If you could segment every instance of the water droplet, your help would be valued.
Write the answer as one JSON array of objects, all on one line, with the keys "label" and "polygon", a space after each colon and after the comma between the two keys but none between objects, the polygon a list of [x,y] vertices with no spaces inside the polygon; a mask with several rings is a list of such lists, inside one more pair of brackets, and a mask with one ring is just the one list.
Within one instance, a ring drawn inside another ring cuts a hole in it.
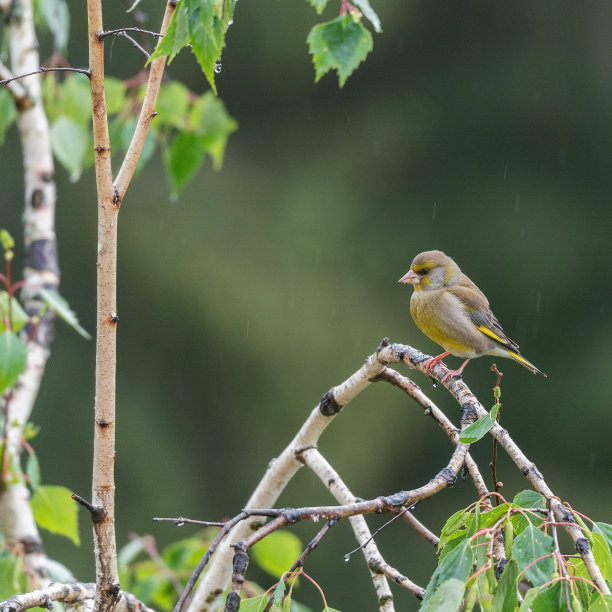
[{"label": "water droplet", "polygon": [[233,25],[234,21],[235,20],[231,19],[229,20],[227,25],[229,26]]},{"label": "water droplet", "polygon": [[185,525],[184,521],[177,521],[176,524],[176,526],[181,527]]},{"label": "water droplet", "polygon": [[438,384],[439,383],[435,380],[432,380],[432,384],[433,388],[437,388]]},{"label": "water droplet", "polygon": [[350,554],[345,554],[343,560],[344,558],[344,562],[348,562],[350,559]]},{"label": "water droplet", "polygon": [[221,62],[217,62],[215,63],[214,72],[217,74],[221,73],[222,69],[222,64]]}]

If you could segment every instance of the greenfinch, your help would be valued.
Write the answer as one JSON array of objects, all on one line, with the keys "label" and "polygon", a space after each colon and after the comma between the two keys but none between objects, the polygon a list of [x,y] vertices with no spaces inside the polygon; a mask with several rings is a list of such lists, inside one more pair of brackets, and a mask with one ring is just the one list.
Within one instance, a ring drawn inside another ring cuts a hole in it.
[{"label": "greenfinch", "polygon": [[546,375],[520,354],[518,345],[505,334],[499,322],[490,309],[488,300],[476,285],[463,273],[455,262],[441,251],[433,250],[420,253],[414,259],[409,270],[398,282],[414,285],[410,306],[411,314],[417,326],[425,335],[444,348],[445,352],[429,360],[425,365],[426,374],[437,363],[444,365],[442,359],[450,354],[466,359],[459,369],[449,371],[444,378],[444,382],[451,376],[461,375],[470,359],[484,355],[491,355],[513,359],[535,374]]}]

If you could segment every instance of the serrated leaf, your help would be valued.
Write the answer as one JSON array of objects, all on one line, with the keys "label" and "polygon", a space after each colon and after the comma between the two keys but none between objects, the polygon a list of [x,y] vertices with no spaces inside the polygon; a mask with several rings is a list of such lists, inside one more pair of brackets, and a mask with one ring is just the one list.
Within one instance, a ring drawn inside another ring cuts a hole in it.
[{"label": "serrated leaf", "polygon": [[104,81],[105,93],[107,112],[109,116],[118,113],[125,108],[126,100],[126,86],[122,80],[112,77],[105,77]]},{"label": "serrated leaf", "polygon": [[274,590],[274,603],[279,606],[282,602],[286,587],[285,581],[281,579],[277,584]]},{"label": "serrated leaf", "polygon": [[515,612],[518,607],[517,586],[518,588],[518,568],[515,561],[511,560],[506,565],[502,573],[493,598],[493,612]]},{"label": "serrated leaf", "polygon": [[41,288],[40,291],[41,296],[53,311],[78,333],[86,339],[91,339],[91,335],[79,325],[77,316],[71,309],[67,301],[55,291],[45,288]]},{"label": "serrated leaf", "polygon": [[328,1],[329,0],[308,0],[308,1],[315,9],[317,13],[317,14],[321,14],[327,5]]},{"label": "serrated leaf", "polygon": [[29,477],[31,489],[34,491],[40,486],[41,477],[40,472],[40,468],[39,463],[37,457],[34,453],[29,453],[26,463],[26,475]]},{"label": "serrated leaf", "polygon": [[471,444],[479,440],[489,432],[496,420],[498,412],[498,405],[496,404],[489,413],[480,418],[461,432],[459,439],[461,443]]},{"label": "serrated leaf", "polygon": [[168,55],[168,63],[171,63],[178,52],[189,43],[189,36],[188,17],[189,4],[186,0],[182,0],[179,4],[168,26],[165,36],[159,39],[158,43],[154,52],[148,60],[147,64],[154,60]]},{"label": "serrated leaf", "polygon": [[441,531],[439,544],[438,545],[438,551],[442,549],[451,536],[456,532],[462,530],[466,530],[469,523],[470,523],[472,514],[471,510],[462,509],[452,514],[446,522]]},{"label": "serrated leaf", "polygon": [[531,612],[530,607],[537,596],[541,590],[541,587],[535,587],[528,590],[524,596],[523,601],[519,609],[519,612]]},{"label": "serrated leaf", "polygon": [[265,594],[260,596],[246,599],[242,599],[240,603],[240,612],[264,612],[268,602],[268,598]]},{"label": "serrated leaf", "polygon": [[20,375],[25,371],[27,359],[27,350],[25,345],[17,335],[10,331],[5,331],[0,334],[0,397],[5,390],[13,386],[17,381]]},{"label": "serrated leaf", "polygon": [[316,73],[315,82],[319,81],[329,70],[333,69],[337,71],[340,87],[344,85],[347,79],[373,48],[372,34],[360,23],[356,23],[349,15],[344,14],[331,21],[314,26],[310,32],[307,39],[309,50],[312,55]]},{"label": "serrated leaf", "polygon": [[500,504],[500,505],[481,513],[478,525],[478,530],[488,527],[492,525],[496,522],[503,516],[507,514],[509,508],[507,504]]},{"label": "serrated leaf", "polygon": [[224,46],[224,39],[227,28],[226,24],[210,11],[205,10],[212,5],[208,1],[203,7],[201,14],[201,19],[197,21],[195,25],[190,28],[191,49],[206,77],[214,93],[217,93],[215,81],[215,71],[217,64],[221,58],[221,53]]},{"label": "serrated leaf", "polygon": [[597,522],[593,524],[593,532],[599,533],[603,536],[607,543],[612,553],[612,525],[605,523],[601,522]]},{"label": "serrated leaf", "polygon": [[31,499],[31,504],[35,520],[42,527],[49,531],[69,538],[75,545],[80,546],[78,527],[78,506],[71,497],[71,491],[61,486],[41,485],[34,492]]},{"label": "serrated leaf", "polygon": [[363,14],[370,22],[374,28],[376,32],[382,32],[381,24],[379,19],[376,13],[371,6],[368,0],[352,0],[354,5],[360,9]]},{"label": "serrated leaf", "polygon": [[[569,609],[577,610],[573,604],[577,601],[573,596],[571,587],[562,581],[558,581],[541,589],[530,606],[533,612],[549,612],[556,611],[563,612]],[[569,595],[569,602],[567,596],[567,595]]]},{"label": "serrated leaf", "polygon": [[6,132],[17,118],[17,112],[12,98],[9,92],[5,87],[0,87],[0,146],[4,144]]},{"label": "serrated leaf", "polygon": [[591,546],[595,560],[601,571],[604,578],[609,582],[612,578],[612,556],[607,542],[605,538],[601,533],[593,532],[590,537],[592,539]]},{"label": "serrated leaf", "polygon": [[[524,571],[524,576],[535,586],[539,586],[549,581],[552,577],[554,570],[554,561],[551,555],[554,549],[554,545],[553,538],[547,535],[532,525],[529,525],[515,538],[513,546],[512,557],[517,563],[519,568]],[[539,559],[536,563],[532,563],[537,559]]]},{"label": "serrated leaf", "polygon": [[302,552],[302,545],[298,537],[290,531],[275,531],[255,545],[252,550],[253,558],[258,565],[267,572],[276,578],[280,578],[295,561]]},{"label": "serrated leaf", "polygon": [[53,123],[50,130],[51,143],[54,154],[60,163],[67,169],[70,174],[70,181],[73,182],[77,181],[81,175],[89,141],[88,132],[83,127],[73,120],[63,116],[59,116]]},{"label": "serrated leaf", "polygon": [[[29,319],[28,315],[23,309],[19,301],[13,296],[10,302],[11,307],[10,312],[11,331],[17,333],[28,323]],[[6,322],[9,318],[9,297],[7,291],[0,291],[0,332],[7,330]]]},{"label": "serrated leaf", "polygon": [[430,612],[436,612],[436,607],[431,605],[431,601],[439,587],[448,580],[454,578],[464,583],[470,574],[474,558],[474,554],[469,539],[466,539],[451,552],[442,560],[434,572],[426,588],[426,594],[420,609],[423,612],[427,610]]},{"label": "serrated leaf", "polygon": [[[547,508],[547,503],[544,497],[535,491],[531,490],[523,490],[516,495],[513,501],[513,504],[524,509],[543,508]],[[520,534],[530,523],[537,527],[544,521],[542,517],[527,512],[527,518],[522,514],[515,514],[511,519],[514,526],[515,535]]]},{"label": "serrated leaf", "polygon": [[[465,588],[464,581],[455,578],[451,578],[440,585],[433,596],[428,602],[427,609],[438,612],[455,612],[460,609],[463,599]],[[423,606],[422,610],[426,608]]]}]

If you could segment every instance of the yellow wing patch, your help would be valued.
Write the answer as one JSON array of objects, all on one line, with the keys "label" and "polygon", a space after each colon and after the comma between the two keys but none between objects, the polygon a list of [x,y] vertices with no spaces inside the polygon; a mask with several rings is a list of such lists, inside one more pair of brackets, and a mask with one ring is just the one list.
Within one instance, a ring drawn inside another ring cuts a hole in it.
[{"label": "yellow wing patch", "polygon": [[484,326],[478,326],[477,329],[486,335],[490,337],[503,345],[507,345],[507,340],[504,338],[502,338],[494,332],[488,328]]}]

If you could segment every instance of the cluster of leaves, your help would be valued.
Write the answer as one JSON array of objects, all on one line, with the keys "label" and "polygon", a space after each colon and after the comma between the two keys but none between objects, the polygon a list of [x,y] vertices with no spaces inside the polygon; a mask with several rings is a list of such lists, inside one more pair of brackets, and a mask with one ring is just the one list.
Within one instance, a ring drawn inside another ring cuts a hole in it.
[{"label": "cluster of leaves", "polygon": [[[229,135],[237,129],[237,123],[228,114],[222,102],[210,92],[197,96],[180,82],[171,82],[160,89],[157,106],[157,114],[151,127],[136,170],[141,170],[159,146],[162,151],[171,189],[177,193],[196,172],[207,154],[211,157],[214,168],[220,168]],[[51,141],[54,155],[68,171],[72,181],[77,181],[83,170],[92,165],[94,160],[91,124],[91,101],[88,79],[82,75],[71,75],[61,79],[54,73],[44,77],[45,109],[51,125]],[[111,148],[113,152],[127,151],[135,129],[144,92],[144,86],[128,89],[124,81],[107,76],[105,86]]]},{"label": "cluster of leaves", "polygon": [[[439,546],[441,552],[438,566],[431,578],[421,607],[423,611],[455,612],[462,608],[470,612],[477,602],[480,610],[500,612],[550,612],[583,611],[602,612],[612,610],[612,596],[600,594],[594,587],[582,559],[576,554],[561,554],[556,538],[551,535],[557,528],[548,511],[545,498],[536,492],[527,490],[519,493],[511,503],[506,502],[482,512],[480,502],[457,512],[448,519],[442,531]],[[594,522],[592,529],[588,528],[577,514],[576,518],[590,544],[596,561],[608,582],[612,581],[612,525]],[[493,541],[498,538],[503,541],[506,560],[500,575],[494,564]]]}]

